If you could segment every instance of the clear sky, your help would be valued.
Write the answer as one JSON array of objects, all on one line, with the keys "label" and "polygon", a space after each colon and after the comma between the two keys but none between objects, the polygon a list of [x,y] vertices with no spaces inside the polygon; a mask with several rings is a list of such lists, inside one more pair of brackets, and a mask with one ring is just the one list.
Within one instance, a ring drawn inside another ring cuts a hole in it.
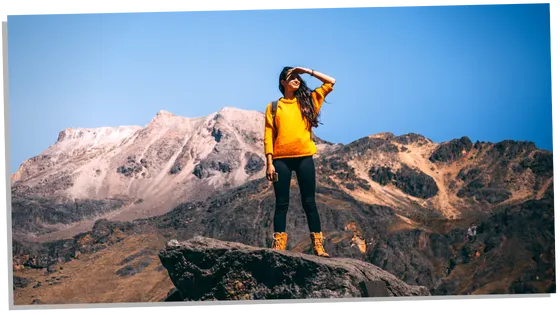
[{"label": "clear sky", "polygon": [[[285,65],[308,67],[335,77],[338,81],[322,110],[322,125],[314,131],[319,137],[332,142],[348,143],[361,137],[380,132],[392,132],[397,135],[412,132],[421,134],[439,143],[463,136],[476,140],[496,142],[508,139],[533,141],[540,148],[552,151],[552,120],[549,4],[509,5],[329,9],[108,14],[8,16],[9,146],[11,174],[26,159],[39,154],[56,141],[59,132],[66,128],[91,128],[107,126],[145,125],[162,109],[184,117],[203,117],[226,106],[263,111],[267,103],[281,96],[278,87],[278,74]],[[310,87],[320,86],[320,80],[304,76]]]}]

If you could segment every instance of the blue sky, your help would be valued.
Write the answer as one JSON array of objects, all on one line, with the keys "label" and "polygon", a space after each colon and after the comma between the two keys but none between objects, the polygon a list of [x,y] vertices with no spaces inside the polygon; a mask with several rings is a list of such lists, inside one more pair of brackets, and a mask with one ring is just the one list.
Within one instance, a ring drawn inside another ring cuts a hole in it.
[{"label": "blue sky", "polygon": [[[106,126],[145,125],[162,109],[187,118],[205,116],[226,106],[263,111],[267,103],[279,97],[278,74],[284,65],[312,68],[337,78],[337,82],[322,111],[322,125],[314,132],[328,141],[346,143],[371,134],[388,131],[398,135],[410,132],[419,133],[437,142],[446,141],[463,136],[476,140],[496,142],[508,139],[534,141],[539,148],[552,150],[552,121],[549,4],[544,4],[512,5],[329,9],[108,14],[8,16],[9,144],[11,174],[26,159],[39,154],[55,142],[60,130],[71,127],[93,128]],[[319,86],[320,80],[304,76],[311,88]]]}]

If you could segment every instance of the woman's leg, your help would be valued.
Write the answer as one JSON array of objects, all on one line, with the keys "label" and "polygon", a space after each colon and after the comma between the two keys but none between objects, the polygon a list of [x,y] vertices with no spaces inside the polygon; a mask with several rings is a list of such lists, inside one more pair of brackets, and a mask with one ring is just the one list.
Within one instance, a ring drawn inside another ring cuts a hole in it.
[{"label": "woman's leg", "polygon": [[310,232],[321,232],[321,227],[320,220],[315,200],[316,178],[314,162],[312,156],[308,156],[301,159],[299,164],[296,169],[296,173],[300,190],[302,205],[305,211]]},{"label": "woman's leg", "polygon": [[273,164],[278,175],[278,181],[273,184],[276,200],[275,204],[274,223],[274,232],[285,232],[286,228],[286,221],[287,213],[289,206],[290,193],[290,189],[291,171],[285,160],[280,159],[273,160]]},{"label": "woman's leg", "polygon": [[301,159],[299,165],[296,169],[296,173],[298,177],[298,181],[300,189],[303,207],[306,213],[310,234],[313,252],[320,257],[331,257],[325,251],[323,244],[324,239],[321,230],[321,226],[315,200],[315,168],[313,158],[310,156]]}]

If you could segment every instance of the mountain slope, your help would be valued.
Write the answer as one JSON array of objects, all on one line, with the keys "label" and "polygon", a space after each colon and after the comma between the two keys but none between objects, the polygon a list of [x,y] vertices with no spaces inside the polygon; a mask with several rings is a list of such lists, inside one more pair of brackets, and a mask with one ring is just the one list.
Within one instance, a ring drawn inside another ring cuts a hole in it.
[{"label": "mountain slope", "polygon": [[462,219],[489,213],[496,207],[503,204],[513,204],[540,197],[552,183],[552,153],[537,149],[532,142],[504,141],[497,143],[477,142],[473,144],[467,137],[442,143],[435,143],[421,135],[408,134],[397,137],[390,133],[383,133],[359,139],[338,149],[318,157],[318,172],[320,181],[333,187],[340,187],[345,191],[358,199],[368,203],[383,205],[393,208],[400,214],[414,220],[425,220],[429,218]]}]

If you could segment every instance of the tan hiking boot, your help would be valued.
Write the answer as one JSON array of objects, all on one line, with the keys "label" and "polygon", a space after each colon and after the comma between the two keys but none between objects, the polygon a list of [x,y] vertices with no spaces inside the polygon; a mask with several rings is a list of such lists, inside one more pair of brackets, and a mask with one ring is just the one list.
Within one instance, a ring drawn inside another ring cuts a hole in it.
[{"label": "tan hiking boot", "polygon": [[330,257],[325,251],[323,245],[323,240],[324,240],[322,232],[317,233],[315,232],[311,232],[310,235],[314,254],[321,257]]},{"label": "tan hiking boot", "polygon": [[288,236],[286,232],[275,232],[273,235],[272,249],[279,250],[286,250],[287,242],[287,236]]}]

